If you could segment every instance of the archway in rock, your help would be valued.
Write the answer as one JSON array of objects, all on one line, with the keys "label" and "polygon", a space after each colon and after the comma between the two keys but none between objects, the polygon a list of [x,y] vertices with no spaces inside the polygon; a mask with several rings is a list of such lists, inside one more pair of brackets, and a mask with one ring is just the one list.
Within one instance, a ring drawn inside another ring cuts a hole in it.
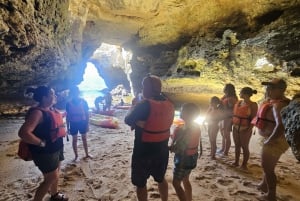
[{"label": "archway in rock", "polygon": [[88,62],[86,68],[85,67],[85,72],[83,78],[83,80],[78,86],[82,94],[82,97],[87,101],[90,108],[94,107],[94,101],[96,97],[101,96],[104,94],[100,91],[102,90],[106,88],[107,88],[103,78],[99,76],[99,74],[96,68],[93,63]]},{"label": "archway in rock", "polygon": [[129,78],[128,76],[131,72],[131,67],[130,63],[132,54],[120,46],[108,44],[103,42],[100,47],[94,51],[93,55],[88,60],[95,65],[97,69],[99,74],[105,81],[107,88],[111,91],[119,85],[123,85],[126,90],[130,90],[131,88]]},{"label": "archway in rock", "polygon": [[117,94],[121,93],[122,89],[129,90],[130,88],[129,78],[127,76],[131,71],[131,67],[129,63],[131,58],[131,53],[122,48],[122,47],[105,43],[101,43],[103,44],[97,49],[95,51],[87,64],[83,77],[83,81],[78,85],[82,93],[82,97],[87,101],[90,108],[94,108],[94,102],[95,98],[99,96],[103,96],[103,90],[113,91]]}]

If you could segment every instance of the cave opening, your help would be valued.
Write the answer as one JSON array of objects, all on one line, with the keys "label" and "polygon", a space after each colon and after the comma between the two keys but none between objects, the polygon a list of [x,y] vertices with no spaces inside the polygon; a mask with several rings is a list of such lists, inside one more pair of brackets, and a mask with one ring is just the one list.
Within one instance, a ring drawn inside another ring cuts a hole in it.
[{"label": "cave opening", "polygon": [[83,76],[83,80],[78,86],[82,94],[82,96],[87,102],[90,108],[93,107],[94,107],[94,101],[96,97],[105,95],[103,93],[103,92],[107,87],[104,80],[99,74],[94,64],[90,62],[88,62],[86,66],[85,71]]},{"label": "cave opening", "polygon": [[95,50],[89,61],[86,65],[83,77],[83,80],[78,86],[81,92],[81,96],[87,101],[90,108],[94,108],[95,107],[94,103],[95,99],[99,96],[104,96],[105,91],[110,91],[117,87],[117,84],[112,84],[117,76],[112,73],[112,69],[122,69],[122,74],[123,72],[126,80],[126,74],[129,74],[131,70],[131,67],[129,63],[131,59],[131,52],[127,51],[121,47],[116,45],[106,44],[108,43],[102,43],[100,47]]}]

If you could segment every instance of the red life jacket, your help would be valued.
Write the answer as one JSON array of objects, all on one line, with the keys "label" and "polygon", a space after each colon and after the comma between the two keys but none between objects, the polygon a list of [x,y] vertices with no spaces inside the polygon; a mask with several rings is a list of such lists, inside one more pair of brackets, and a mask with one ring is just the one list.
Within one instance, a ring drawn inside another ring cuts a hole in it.
[{"label": "red life jacket", "polygon": [[242,101],[238,101],[235,105],[234,107],[233,114],[233,124],[241,126],[249,126],[249,125],[251,121],[251,117],[250,119],[251,112],[250,108],[248,104],[241,105]]},{"label": "red life jacket", "polygon": [[172,103],[168,100],[162,101],[158,101],[150,99],[148,99],[148,100],[150,104],[150,114],[143,127],[142,140],[144,142],[161,142],[169,139],[170,134],[170,128],[173,122],[174,114],[174,107]]},{"label": "red life jacket", "polygon": [[52,142],[55,142],[58,138],[63,137],[65,137],[67,133],[66,134],[65,126],[63,121],[62,114],[58,111],[56,109],[50,110],[46,110],[42,108],[38,107],[34,107],[36,108],[32,108],[29,110],[34,110],[36,109],[41,110],[41,111],[49,116],[51,120],[51,124],[50,133]]},{"label": "red life jacket", "polygon": [[285,99],[281,100],[268,100],[262,103],[257,112],[256,116],[252,119],[251,124],[252,124],[257,127],[257,128],[262,129],[265,127],[267,122],[275,124],[276,122],[273,120],[267,119],[266,116],[268,110],[272,108],[274,103],[283,102],[289,102],[289,99]]},{"label": "red life jacket", "polygon": [[238,101],[236,97],[222,97],[221,101],[223,106],[224,106],[225,109],[229,109],[233,107],[229,106],[229,102],[232,102],[233,105]]},{"label": "red life jacket", "polygon": [[[199,143],[201,134],[201,130],[200,127],[190,129],[193,131],[191,132],[188,131],[190,130],[183,130],[183,128],[181,125],[180,127],[176,127],[172,136],[172,137],[175,141],[180,140],[184,138],[187,138],[188,140],[187,146],[184,153],[189,156],[196,154],[198,151]],[[177,136],[180,132],[185,132],[178,136]]]},{"label": "red life jacket", "polygon": [[70,101],[69,103],[68,114],[67,112],[68,120],[71,122],[77,122],[81,121],[86,120],[86,115],[84,110],[83,101],[81,100],[80,99],[78,104],[74,104],[73,101]]}]

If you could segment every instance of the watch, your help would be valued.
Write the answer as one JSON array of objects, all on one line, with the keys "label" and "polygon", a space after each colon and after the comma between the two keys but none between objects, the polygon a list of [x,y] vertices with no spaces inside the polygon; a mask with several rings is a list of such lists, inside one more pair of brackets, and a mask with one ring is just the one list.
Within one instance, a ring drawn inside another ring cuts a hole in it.
[{"label": "watch", "polygon": [[40,147],[45,147],[46,145],[46,144],[42,139],[39,144]]}]

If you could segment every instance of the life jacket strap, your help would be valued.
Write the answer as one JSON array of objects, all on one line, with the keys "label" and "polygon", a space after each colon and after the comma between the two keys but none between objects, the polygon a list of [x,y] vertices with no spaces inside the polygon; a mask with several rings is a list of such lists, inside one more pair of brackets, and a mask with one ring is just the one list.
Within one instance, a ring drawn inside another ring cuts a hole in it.
[{"label": "life jacket strap", "polygon": [[261,120],[264,121],[270,122],[273,123],[277,123],[273,120],[267,119],[266,118],[262,118],[258,117],[257,120],[257,122]]},{"label": "life jacket strap", "polygon": [[142,136],[142,141],[145,142],[161,142],[169,139],[170,135],[170,133],[168,132],[163,134],[155,134],[143,133]]},{"label": "life jacket strap", "polygon": [[167,130],[158,131],[154,131],[144,130],[144,132],[152,134],[158,134],[162,133],[169,132],[169,129],[165,129]]}]

